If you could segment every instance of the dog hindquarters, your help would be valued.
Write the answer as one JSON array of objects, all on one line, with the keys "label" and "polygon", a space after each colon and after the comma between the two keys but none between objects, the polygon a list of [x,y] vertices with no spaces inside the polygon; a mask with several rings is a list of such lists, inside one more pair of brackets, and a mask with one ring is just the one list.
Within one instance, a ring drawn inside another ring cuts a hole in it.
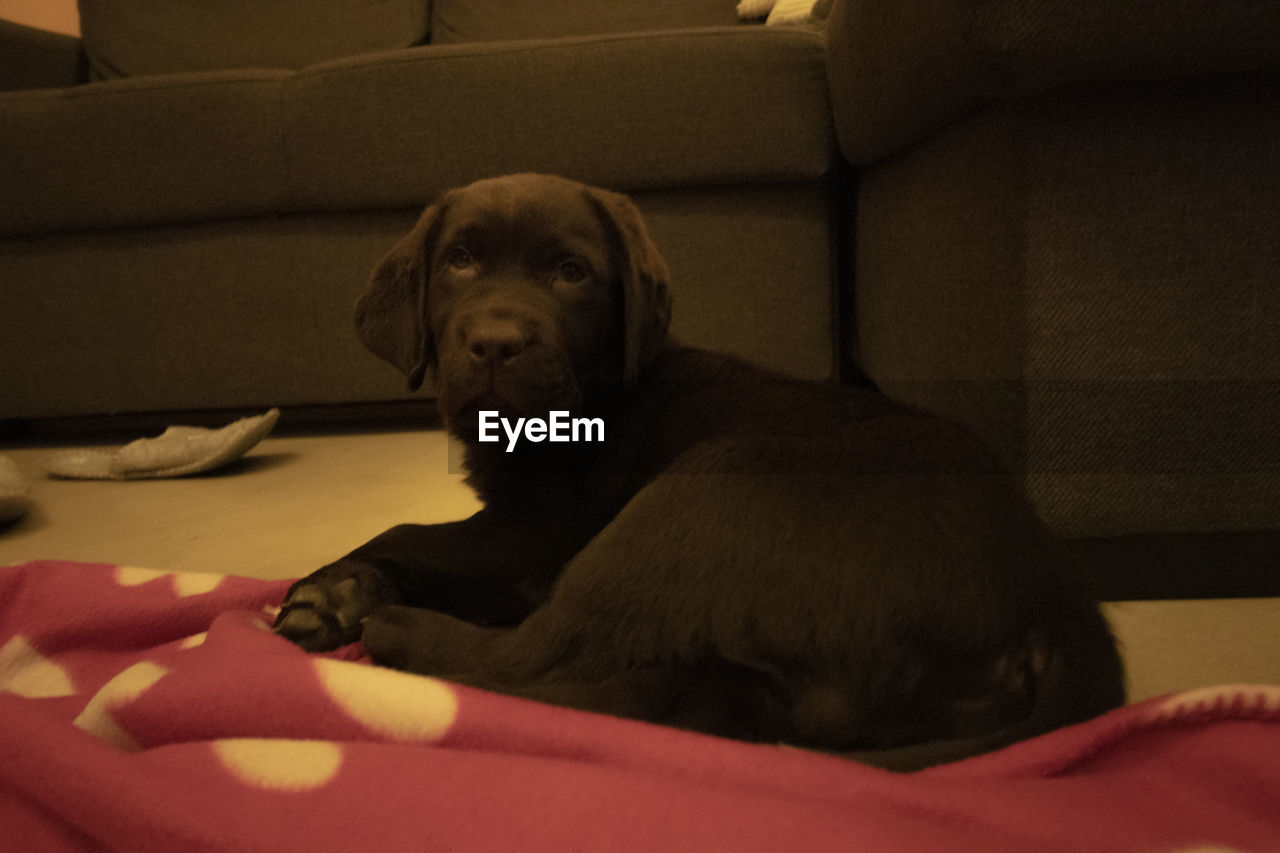
[{"label": "dog hindquarters", "polygon": [[445,615],[416,608],[392,606],[379,609],[366,622],[362,643],[375,662],[398,669],[430,675],[474,687],[566,707],[635,719],[746,740],[779,740],[781,730],[764,724],[764,719],[782,717],[770,681],[761,673],[722,661],[691,664],[675,660],[602,672],[591,665],[590,655],[574,654],[582,638],[567,637],[559,644],[543,631],[555,610],[549,607],[531,617],[519,628],[503,629],[483,628]]},{"label": "dog hindquarters", "polygon": [[[866,471],[829,458],[804,440],[729,440],[705,443],[646,486],[566,565],[548,600],[515,629],[482,629],[438,614],[392,608],[377,612],[366,626],[366,646],[377,661],[515,695],[749,740],[780,741],[826,749],[881,749],[960,738],[979,752],[984,731],[1001,731],[1029,717],[1045,659],[1035,626],[1075,606],[1060,601],[1048,550],[1008,506],[1002,484],[986,474]],[[1089,660],[1061,659],[1077,683],[1088,674]],[[1068,721],[1052,713],[1033,722],[1040,731]],[[1081,621],[1080,630],[1093,633],[1098,626]]]}]

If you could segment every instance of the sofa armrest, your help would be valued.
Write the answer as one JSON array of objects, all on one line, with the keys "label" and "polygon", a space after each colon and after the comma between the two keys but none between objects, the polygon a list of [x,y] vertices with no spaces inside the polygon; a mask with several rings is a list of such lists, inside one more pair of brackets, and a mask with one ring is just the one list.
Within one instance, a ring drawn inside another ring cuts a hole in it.
[{"label": "sofa armrest", "polygon": [[0,91],[41,88],[59,88],[73,86],[86,81],[86,67],[80,38],[29,27],[0,19]]},{"label": "sofa armrest", "polygon": [[1183,0],[1119,0],[1097,3],[1074,0],[837,0],[829,19],[827,63],[838,137],[846,158],[865,165],[921,138],[981,104],[994,100],[1029,96],[1068,84],[1280,71],[1280,5],[1272,0]]}]

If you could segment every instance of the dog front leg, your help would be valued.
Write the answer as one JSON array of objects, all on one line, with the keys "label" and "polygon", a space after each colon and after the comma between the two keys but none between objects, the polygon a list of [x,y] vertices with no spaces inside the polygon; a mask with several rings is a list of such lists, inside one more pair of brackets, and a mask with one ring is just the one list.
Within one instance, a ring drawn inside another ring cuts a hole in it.
[{"label": "dog front leg", "polygon": [[543,600],[562,564],[580,545],[584,533],[569,526],[495,519],[486,509],[465,520],[437,525],[402,525],[391,529],[337,561],[296,582],[287,593],[273,630],[309,651],[331,650],[359,639],[364,621],[379,606],[398,604],[427,608],[480,624],[515,625]]}]

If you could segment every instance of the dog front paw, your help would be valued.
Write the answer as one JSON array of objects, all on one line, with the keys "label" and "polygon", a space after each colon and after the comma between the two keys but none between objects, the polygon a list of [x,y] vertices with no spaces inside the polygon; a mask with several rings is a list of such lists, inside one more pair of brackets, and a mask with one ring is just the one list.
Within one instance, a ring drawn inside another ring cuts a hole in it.
[{"label": "dog front paw", "polygon": [[360,640],[363,621],[378,607],[393,600],[386,582],[375,568],[350,561],[340,561],[318,571],[294,584],[288,592],[273,627],[274,631],[307,651],[328,651]]}]

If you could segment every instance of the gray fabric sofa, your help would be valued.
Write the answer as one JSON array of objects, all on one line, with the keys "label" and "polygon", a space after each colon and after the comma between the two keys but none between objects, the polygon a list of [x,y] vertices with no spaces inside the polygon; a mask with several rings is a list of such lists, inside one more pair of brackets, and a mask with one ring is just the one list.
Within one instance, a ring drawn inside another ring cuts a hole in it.
[{"label": "gray fabric sofa", "polygon": [[245,1],[82,0],[83,40],[3,26],[0,34],[0,291],[0,420],[139,411],[404,400],[400,377],[361,350],[351,330],[350,303],[369,270],[435,191],[485,175],[525,169],[551,171],[634,194],[675,270],[676,332],[693,343],[731,350],[800,377],[874,381],[891,394],[974,425],[1021,475],[1045,519],[1090,558],[1107,598],[1280,595],[1280,65],[1280,3],[1263,0],[1083,4],[1064,0],[836,0],[825,30],[736,24],[731,0],[434,0],[335,0],[323,5],[276,0],[271,21],[245,16]]},{"label": "gray fabric sofa", "polygon": [[378,259],[438,191],[484,176],[524,170],[552,172],[629,192],[641,204],[674,269],[678,334],[693,342],[733,350],[798,376],[824,380],[835,372],[834,259],[830,181],[837,162],[820,31],[739,24],[732,2],[498,2],[490,0],[383,0],[171,2],[167,0],[81,0],[82,39],[65,38],[6,24],[0,34],[0,218],[0,359],[5,365],[0,420],[124,412],[379,402],[404,398],[403,382],[357,343],[350,318],[354,296]]},{"label": "gray fabric sofa", "polygon": [[853,0],[836,4],[829,22],[829,80],[841,151],[860,171],[851,235],[854,307],[843,329],[852,359],[888,393],[975,425],[1023,477],[1044,518],[1060,533],[1078,538],[1107,579],[1112,597],[1280,594],[1280,540],[1271,532],[1280,527],[1280,5],[1272,0],[1088,3],[1048,0],[937,3],[932,0]]}]

